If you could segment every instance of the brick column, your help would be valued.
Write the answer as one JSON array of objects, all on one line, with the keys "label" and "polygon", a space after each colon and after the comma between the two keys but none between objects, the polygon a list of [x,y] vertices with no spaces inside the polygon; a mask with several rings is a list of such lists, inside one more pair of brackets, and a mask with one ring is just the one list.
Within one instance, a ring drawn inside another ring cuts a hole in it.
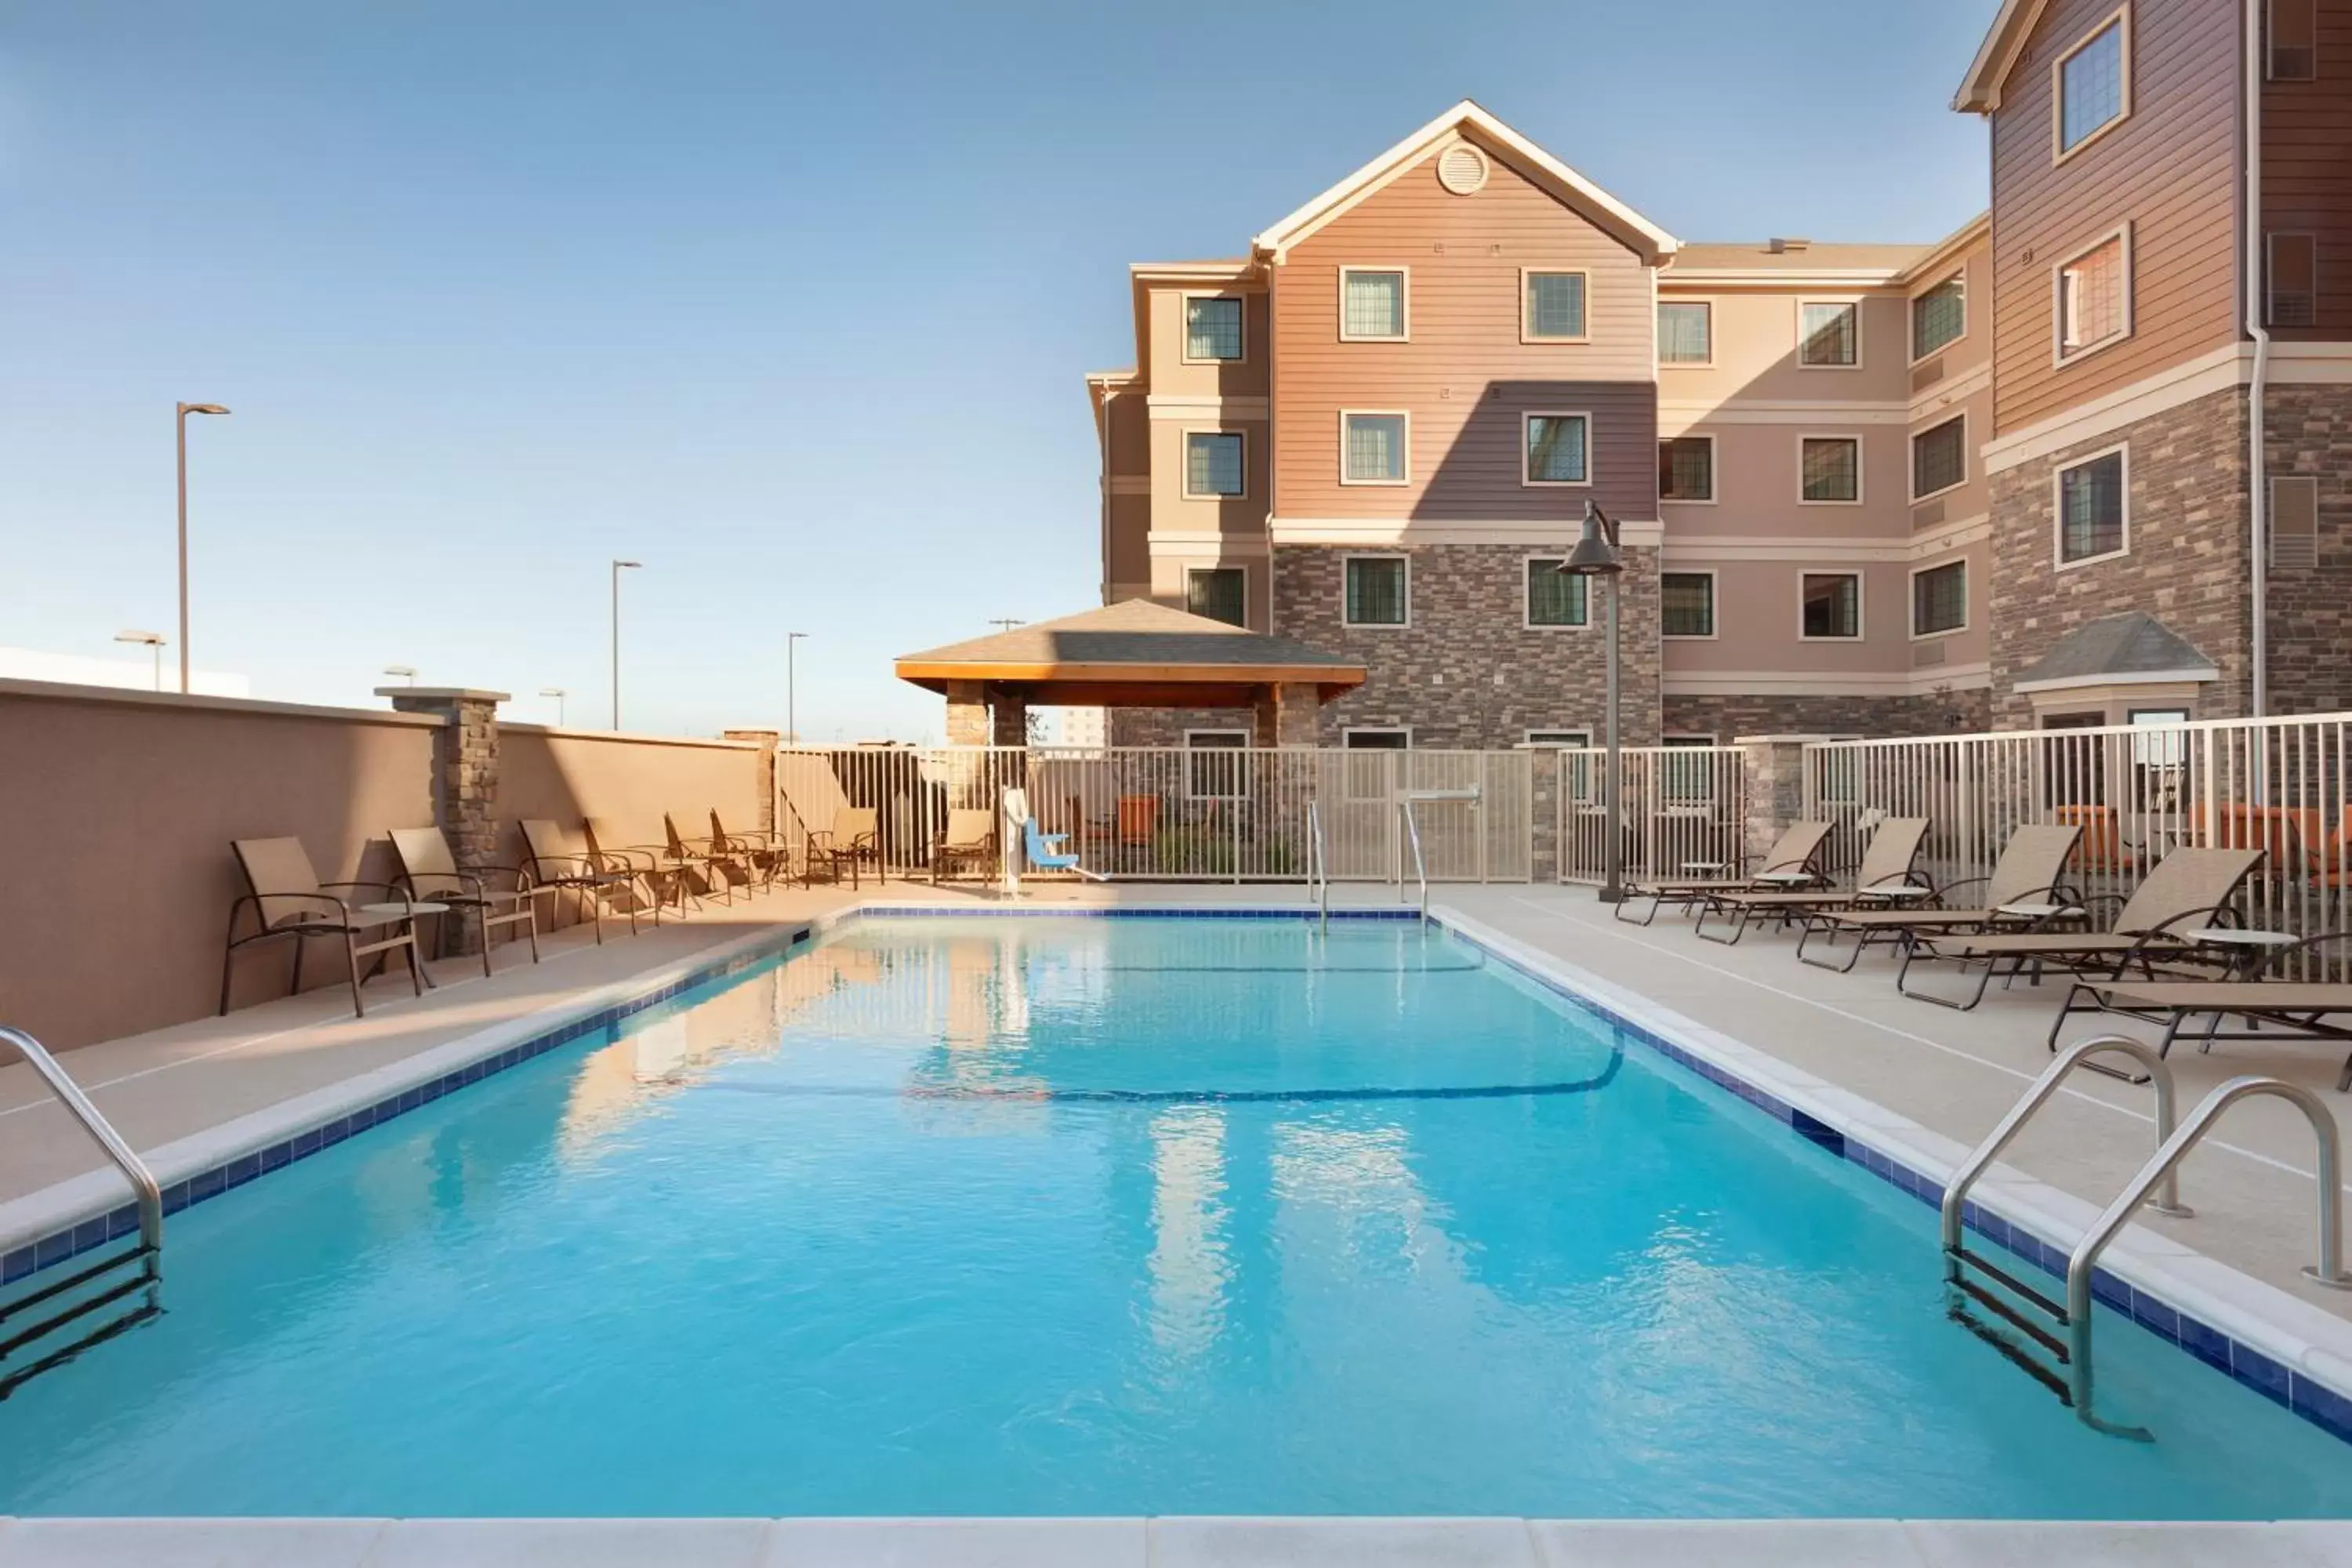
[{"label": "brick column", "polygon": [[[376,694],[389,699],[396,711],[437,715],[445,723],[435,738],[434,795],[436,819],[460,869],[470,871],[498,862],[497,798],[499,774],[497,708],[509,694],[479,689],[391,687],[377,689]],[[483,931],[475,910],[454,910],[437,918],[450,935],[446,942],[460,953],[478,952]]]},{"label": "brick column", "polygon": [[1531,749],[1530,781],[1532,843],[1530,876],[1538,883],[1560,880],[1559,803],[1563,770],[1561,752],[1546,746]]},{"label": "brick column", "polygon": [[946,743],[950,746],[982,746],[990,743],[991,729],[985,684],[978,681],[949,681],[947,689]]},{"label": "brick column", "polygon": [[989,710],[992,723],[991,744],[1001,747],[1026,747],[1028,743],[1027,720],[1028,709],[1025,699],[1013,698],[1000,692],[990,705]]},{"label": "brick column", "polygon": [[1761,858],[1770,847],[1783,828],[1798,820],[1802,810],[1803,748],[1806,743],[1829,739],[1822,735],[1788,734],[1740,737],[1734,742],[1743,749],[1746,800],[1745,854]]},{"label": "brick column", "polygon": [[757,806],[753,826],[763,834],[772,834],[777,828],[777,752],[782,735],[780,731],[758,729],[730,729],[723,731],[723,737],[731,741],[753,742],[757,748],[753,754]]}]

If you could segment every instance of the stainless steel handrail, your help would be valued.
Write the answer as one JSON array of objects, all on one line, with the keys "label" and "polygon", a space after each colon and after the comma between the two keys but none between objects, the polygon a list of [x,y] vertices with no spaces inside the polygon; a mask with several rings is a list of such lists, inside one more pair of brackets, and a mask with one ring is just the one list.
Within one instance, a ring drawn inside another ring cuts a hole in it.
[{"label": "stainless steel handrail", "polygon": [[146,1165],[37,1040],[21,1030],[0,1025],[0,1043],[13,1045],[64,1107],[108,1156],[133,1188],[137,1202],[142,1247],[148,1251],[145,1292],[149,1308],[161,1309],[161,1273],[155,1259],[163,1242],[163,1205],[160,1186]]},{"label": "stainless steel handrail", "polygon": [[2165,1142],[2121,1195],[2113,1202],[2079,1240],[2067,1266],[2066,1294],[2070,1332],[2070,1386],[2078,1417],[2099,1429],[2126,1436],[2146,1436],[2140,1429],[2112,1426],[2094,1417],[2091,1338],[2094,1278],[2096,1260],[2152,1190],[2170,1181],[2179,1164],[2230,1106],[2243,1099],[2265,1096],[2284,1099],[2305,1112],[2317,1142],[2317,1262],[2301,1272],[2313,1282],[2336,1289],[2352,1289],[2352,1279],[2342,1269],[2340,1146],[2336,1124],[2325,1104],[2312,1091],[2278,1079],[2246,1076],[2231,1079],[2216,1088]]},{"label": "stainless steel handrail", "polygon": [[1317,896],[1318,906],[1318,931],[1328,931],[1329,898],[1329,879],[1327,846],[1318,802],[1311,797],[1307,804],[1310,891]]},{"label": "stainless steel handrail", "polygon": [[[1400,810],[1404,821],[1420,891],[1420,914],[1426,921],[1428,906],[1428,885],[1423,848],[1412,807],[1414,801],[1411,796],[1400,803]],[[1400,884],[1400,897],[1402,900],[1402,888]]]}]

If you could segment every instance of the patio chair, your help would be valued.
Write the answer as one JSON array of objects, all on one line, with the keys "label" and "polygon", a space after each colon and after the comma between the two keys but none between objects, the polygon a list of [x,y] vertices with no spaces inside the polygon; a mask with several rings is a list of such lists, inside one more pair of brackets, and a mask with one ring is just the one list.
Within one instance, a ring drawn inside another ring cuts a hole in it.
[{"label": "patio chair", "polygon": [[935,837],[930,848],[930,873],[935,886],[961,867],[977,867],[985,877],[996,862],[995,812],[984,809],[950,808],[946,824]]},{"label": "patio chair", "polygon": [[715,806],[709,813],[713,845],[725,845],[730,853],[747,858],[763,888],[772,888],[781,875],[789,876],[790,849],[783,836],[773,829],[758,829],[730,832],[724,826]]},{"label": "patio chair", "polygon": [[[1882,941],[1900,947],[1911,931],[1955,932],[2029,927],[2078,909],[2081,894],[2061,884],[2059,878],[2081,835],[2079,826],[2035,823],[2014,829],[1990,875],[1952,882],[1936,889],[1936,909],[1852,909],[1820,911],[1808,916],[1796,951],[1800,960],[1814,966],[1849,973],[1867,947]],[[1815,935],[1827,932],[1832,952],[1839,932],[1853,932],[1856,940],[1842,965],[1807,955],[1806,948]],[[1963,907],[1953,902],[1959,889],[1981,885],[1980,907]]]},{"label": "patio chair", "polygon": [[[233,840],[232,850],[248,890],[232,904],[224,954],[219,1007],[221,1016],[228,1013],[234,958],[240,949],[256,943],[292,938],[295,950],[289,994],[299,994],[307,938],[340,936],[345,950],[354,1015],[364,1016],[360,959],[374,955],[380,963],[395,949],[404,953],[415,995],[421,996],[425,984],[417,954],[413,901],[394,884],[362,880],[320,882],[299,837]],[[395,902],[353,906],[333,889],[375,889]],[[237,935],[238,917],[250,907],[257,929],[243,937]]]},{"label": "patio chair", "polygon": [[[2111,930],[1943,935],[1920,930],[1908,933],[1896,984],[1905,995],[1964,1011],[1977,1005],[2005,961],[2010,980],[2032,967],[2037,978],[2044,966],[2120,980],[2133,965],[2152,980],[2158,960],[2178,963],[2194,948],[2179,932],[2230,920],[2230,904],[2263,859],[2257,849],[2188,847],[2176,850],[2156,865],[2128,900],[2107,895],[2082,900],[2083,919],[2102,903],[2119,903]],[[1964,1002],[1908,989],[1908,969],[1922,958],[1981,968],[1976,991]]]},{"label": "patio chair", "polygon": [[2139,846],[2126,841],[2123,835],[2121,819],[2115,806],[2105,805],[2059,805],[2052,807],[2052,816],[2056,824],[2076,826],[2082,834],[2080,842],[2066,868],[2076,871],[2110,872],[2131,870],[2140,864]]},{"label": "patio chair", "polygon": [[[1728,945],[1738,943],[1753,916],[1761,915],[1786,922],[1810,910],[1876,906],[1931,895],[1933,888],[1914,880],[1914,868],[1929,826],[1928,817],[1883,817],[1873,829],[1851,888],[1710,892],[1702,904],[1695,929],[1699,937]],[[1737,919],[1728,937],[1707,932],[1708,916],[1736,910]]]},{"label": "patio chair", "polygon": [[632,844],[614,819],[590,816],[582,820],[587,860],[594,869],[623,879],[620,888],[637,910],[649,910],[656,928],[664,903],[673,904],[681,918],[687,913],[688,899],[699,905],[689,866],[671,857],[666,846]]},{"label": "patio chair", "polygon": [[[2075,980],[2059,1019],[2082,1011],[2117,1014],[2164,1026],[2158,1054],[2165,1057],[2189,1020],[2203,1015],[2211,1020],[2196,1037],[2206,1052],[2216,1040],[2352,1042],[2352,1025],[2327,1021],[2352,1014],[2352,984],[2261,978],[2258,973],[2235,979],[2173,981]],[[2352,931],[2320,934],[2274,951],[2258,969],[2282,968],[2321,945],[2352,942]],[[2352,1092],[2352,1055],[2347,1055],[2336,1084],[2338,1092]],[[2225,1031],[2221,1026],[2228,1017],[2242,1018],[2249,1027],[2242,1031]],[[2054,1026],[2051,1048],[2056,1049]]]},{"label": "patio chair", "polygon": [[[490,958],[491,932],[502,927],[521,925],[530,943],[532,962],[538,963],[536,896],[544,889],[530,888],[528,877],[520,868],[485,867],[470,871],[459,869],[441,829],[436,827],[391,829],[388,834],[400,871],[399,879],[412,901],[437,903],[472,911],[481,925],[484,976],[493,973]],[[484,872],[502,872],[513,880],[511,889],[492,889],[484,881]],[[446,919],[436,933],[446,949]]]},{"label": "patio chair", "polygon": [[[571,891],[583,901],[594,926],[595,941],[602,945],[602,921],[609,901],[618,893],[629,891],[635,878],[632,872],[612,870],[576,837],[547,819],[524,819],[517,825],[526,850],[522,865],[534,889],[558,889]],[[632,896],[627,912],[632,934],[635,934],[638,900]]]},{"label": "patio chair", "polygon": [[688,874],[701,881],[704,893],[719,893],[731,905],[737,886],[744,887],[748,898],[758,875],[750,850],[734,847],[730,841],[716,838],[688,838],[681,834],[670,814],[665,813],[663,818],[667,856],[670,861],[687,868]]},{"label": "patio chair", "polygon": [[1626,899],[1616,907],[1614,919],[1627,921],[1626,909],[1638,899],[1648,899],[1649,910],[1636,923],[1646,927],[1653,922],[1660,908],[1670,902],[1685,910],[1717,892],[1786,889],[1822,880],[1815,867],[1832,826],[1827,821],[1799,821],[1789,826],[1762,857],[1738,863],[1689,862],[1680,868],[1709,875],[1625,884]]},{"label": "patio chair", "polygon": [[803,872],[803,887],[807,886],[819,864],[824,866],[828,879],[837,884],[844,866],[848,868],[854,889],[858,886],[858,868],[863,862],[871,860],[880,879],[887,884],[878,846],[878,811],[874,807],[844,806],[837,808],[831,827],[810,834]]}]

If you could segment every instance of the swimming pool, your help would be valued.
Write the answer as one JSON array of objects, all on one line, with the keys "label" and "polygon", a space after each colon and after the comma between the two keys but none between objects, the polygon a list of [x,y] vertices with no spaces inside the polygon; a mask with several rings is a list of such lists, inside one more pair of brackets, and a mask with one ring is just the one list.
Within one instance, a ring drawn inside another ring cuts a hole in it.
[{"label": "swimming pool", "polygon": [[2098,1329],[2105,1414],[2155,1428],[2153,1446],[2101,1437],[1943,1315],[1931,1210],[1459,941],[1415,922],[1027,918],[869,920],[632,1017],[173,1217],[168,1314],[0,1404],[0,1514],[687,1515],[1159,1513],[2265,1518],[2352,1512],[2352,1458],[2342,1444],[2110,1312]]}]

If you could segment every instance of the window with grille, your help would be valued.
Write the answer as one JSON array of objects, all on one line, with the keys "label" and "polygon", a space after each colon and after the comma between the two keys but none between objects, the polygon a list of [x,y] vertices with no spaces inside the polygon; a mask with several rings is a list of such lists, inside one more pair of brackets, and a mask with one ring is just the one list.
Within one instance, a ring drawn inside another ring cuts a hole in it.
[{"label": "window with grille", "polygon": [[1186,300],[1186,359],[1200,361],[1238,361],[1244,357],[1244,301],[1236,298],[1196,297]]},{"label": "window with grille", "polygon": [[1685,437],[1660,440],[1659,484],[1661,500],[1707,501],[1714,500],[1714,439],[1708,437]]},{"label": "window with grille", "polygon": [[2101,132],[2122,119],[2128,110],[2126,16],[2120,12],[2063,58],[2058,66],[2058,150],[2061,156],[2073,153]]},{"label": "window with grille", "polygon": [[1341,269],[1341,337],[1349,340],[1402,340],[1407,335],[1407,283],[1404,270]]},{"label": "window with grille", "polygon": [[1801,632],[1807,639],[1848,639],[1861,637],[1861,578],[1854,574],[1804,574],[1801,581]]},{"label": "window with grille", "polygon": [[1192,614],[1237,626],[1245,626],[1245,570],[1238,566],[1194,570],[1189,573],[1187,582],[1187,608]]},{"label": "window with grille", "polygon": [[2276,327],[2307,327],[2316,323],[2316,237],[2307,233],[2273,233],[2267,237],[2268,265],[2267,324]]},{"label": "window with grille", "polygon": [[1402,484],[1407,479],[1406,447],[1407,421],[1403,415],[1351,414],[1343,415],[1344,481],[1351,484]]},{"label": "window with grille", "polygon": [[1239,433],[1212,432],[1191,432],[1186,435],[1186,466],[1185,494],[1198,498],[1233,498],[1244,494],[1244,439]]},{"label": "window with grille", "polygon": [[1657,306],[1657,355],[1661,364],[1706,364],[1711,362],[1711,304],[1701,301],[1664,301]]},{"label": "window with grille", "polygon": [[1402,626],[1409,620],[1407,561],[1401,557],[1349,557],[1345,563],[1345,594],[1344,618],[1347,625],[1371,626]]},{"label": "window with grille", "polygon": [[1564,563],[1560,558],[1534,558],[1525,563],[1526,625],[1531,627],[1552,626],[1582,626],[1588,624],[1588,580],[1582,575],[1570,574],[1558,569]]},{"label": "window with grille", "polygon": [[1962,484],[1967,477],[1966,416],[1957,416],[1913,437],[1913,500],[1922,499]]},{"label": "window with grille", "polygon": [[2274,81],[2310,81],[2317,79],[2316,0],[2268,0],[2268,79]]},{"label": "window with grille", "polygon": [[1523,478],[1528,484],[1583,484],[1589,482],[1588,440],[1589,419],[1582,414],[1530,414],[1525,416],[1525,465]]},{"label": "window with grille", "polygon": [[1801,304],[1800,362],[1802,366],[1817,368],[1853,367],[1858,363],[1859,336],[1859,306],[1851,302],[1807,302]]},{"label": "window with grille", "polygon": [[1934,353],[1962,337],[1966,329],[1965,279],[1958,273],[1911,300],[1912,335],[1912,358],[1916,361]]},{"label": "window with grille", "polygon": [[1661,616],[1663,637],[1708,637],[1715,635],[1714,575],[1707,573],[1664,573],[1661,580]]},{"label": "window with grille", "polygon": [[1964,629],[1967,620],[1967,563],[1962,560],[1916,573],[1912,577],[1912,636],[1920,637]]},{"label": "window with grille", "polygon": [[1525,335],[1531,340],[1583,340],[1586,336],[1586,275],[1580,271],[1528,272],[1525,276]]},{"label": "window with grille", "polygon": [[2061,563],[2073,563],[2121,552],[2126,547],[2126,454],[2118,449],[2059,470],[2057,481],[2058,553]]},{"label": "window with grille", "polygon": [[1249,735],[1244,731],[1188,731],[1185,736],[1187,795],[1193,800],[1237,799],[1244,796]]},{"label": "window with grille", "polygon": [[1854,502],[1860,500],[1860,440],[1855,437],[1803,437],[1801,444],[1801,499],[1809,502]]},{"label": "window with grille", "polygon": [[2128,236],[2119,231],[2062,266],[2057,272],[2058,353],[2062,363],[2127,335],[2130,326]]}]

